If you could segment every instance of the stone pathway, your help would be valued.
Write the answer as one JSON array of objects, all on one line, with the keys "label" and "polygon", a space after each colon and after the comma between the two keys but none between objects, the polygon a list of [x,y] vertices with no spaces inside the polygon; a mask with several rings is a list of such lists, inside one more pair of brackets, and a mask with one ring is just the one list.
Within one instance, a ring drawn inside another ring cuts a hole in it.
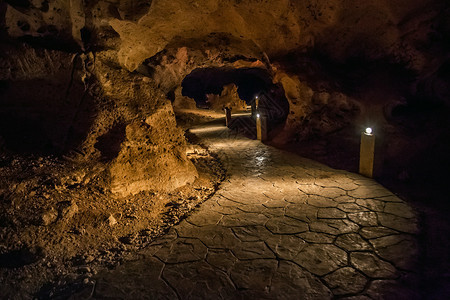
[{"label": "stone pathway", "polygon": [[323,165],[236,135],[217,122],[191,130],[213,151],[218,153],[228,171],[229,176],[215,196],[207,201],[190,216],[142,252],[139,260],[127,262],[111,271],[99,274],[93,297],[99,299],[316,299],[342,298],[351,299],[417,299],[420,295],[414,290],[418,285],[417,266],[418,248],[415,236],[418,232],[416,215],[408,205],[374,181],[351,173],[332,169]]}]

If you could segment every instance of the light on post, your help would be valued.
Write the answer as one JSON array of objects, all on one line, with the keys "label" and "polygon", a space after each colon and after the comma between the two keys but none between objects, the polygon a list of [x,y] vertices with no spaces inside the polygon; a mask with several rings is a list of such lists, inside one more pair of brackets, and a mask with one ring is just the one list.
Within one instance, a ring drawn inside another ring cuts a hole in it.
[{"label": "light on post", "polygon": [[225,118],[226,126],[229,127],[231,123],[231,108],[227,107],[224,108],[225,114]]},{"label": "light on post", "polygon": [[258,97],[259,96],[255,96],[255,98],[253,102],[251,104],[251,109],[252,113],[251,114],[253,118],[257,115],[256,114],[258,107],[259,102]]},{"label": "light on post", "polygon": [[372,127],[367,127],[364,132],[363,131],[361,135],[360,156],[359,169],[359,173],[365,176],[372,178],[373,176],[374,157],[375,145],[375,136]]},{"label": "light on post", "polygon": [[265,141],[267,138],[267,125],[265,116],[264,116],[259,113],[257,113],[256,117],[257,117],[256,121],[257,133],[257,139],[260,141]]}]

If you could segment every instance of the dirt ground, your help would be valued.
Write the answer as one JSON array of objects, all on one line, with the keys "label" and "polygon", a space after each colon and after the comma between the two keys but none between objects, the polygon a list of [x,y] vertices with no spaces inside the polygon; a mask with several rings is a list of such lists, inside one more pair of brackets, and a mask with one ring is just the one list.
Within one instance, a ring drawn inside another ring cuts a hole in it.
[{"label": "dirt ground", "polygon": [[[192,144],[188,145],[187,154],[198,170],[199,177],[193,184],[184,186],[172,192],[145,191],[133,196],[122,198],[115,197],[108,190],[107,174],[103,165],[90,163],[80,164],[64,158],[27,156],[18,156],[2,150],[0,157],[0,299],[65,298],[78,289],[90,283],[90,278],[102,269],[115,267],[162,234],[185,217],[201,203],[212,196],[225,176],[225,171],[218,160],[205,149],[196,144],[195,136],[187,137]],[[178,122],[183,129],[209,118],[180,115]]]},{"label": "dirt ground", "polygon": [[[64,158],[46,157],[20,157],[3,152],[0,157],[0,299],[54,298],[64,299],[87,285],[93,285],[92,276],[106,268],[112,268],[137,255],[137,250],[143,248],[185,217],[201,203],[213,195],[227,174],[218,160],[202,146],[196,136],[189,135],[187,154],[199,172],[199,178],[191,185],[185,186],[170,193],[150,191],[124,198],[115,198],[108,192],[105,171],[100,165],[81,165]],[[448,207],[437,206],[434,202],[447,196],[437,187],[406,180],[388,180],[379,178],[383,184],[399,196],[413,205],[420,214],[421,232],[419,239],[422,254],[421,269],[416,271],[424,277],[423,288],[430,291],[450,289],[450,255],[447,250],[450,245],[450,224],[447,219]],[[344,134],[307,142],[285,145],[284,149],[340,169],[357,172],[358,148],[343,148],[341,144],[358,145],[358,139],[343,141],[350,134]],[[177,111],[177,125],[184,129],[222,116],[205,110]]]}]

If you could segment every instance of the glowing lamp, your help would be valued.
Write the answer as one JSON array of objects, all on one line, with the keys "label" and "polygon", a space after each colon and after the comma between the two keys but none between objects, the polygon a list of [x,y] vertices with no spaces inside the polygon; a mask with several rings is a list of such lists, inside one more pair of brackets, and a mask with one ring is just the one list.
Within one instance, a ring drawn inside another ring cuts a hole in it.
[{"label": "glowing lamp", "polygon": [[361,133],[360,156],[359,173],[367,177],[372,178],[373,176],[374,161],[375,145],[375,136],[371,127],[367,127],[364,132]]},{"label": "glowing lamp", "polygon": [[256,123],[257,135],[257,139],[260,141],[265,141],[267,138],[267,130],[266,117],[259,113],[257,114],[256,115]]}]

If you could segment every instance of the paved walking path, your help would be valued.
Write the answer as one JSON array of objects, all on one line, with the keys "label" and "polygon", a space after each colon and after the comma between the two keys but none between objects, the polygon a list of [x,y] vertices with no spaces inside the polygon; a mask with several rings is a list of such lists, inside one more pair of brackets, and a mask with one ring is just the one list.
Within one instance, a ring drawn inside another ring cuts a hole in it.
[{"label": "paved walking path", "polygon": [[114,270],[99,275],[93,298],[141,299],[325,299],[341,297],[351,299],[418,299],[414,289],[418,284],[414,271],[417,267],[417,244],[415,235],[418,231],[415,213],[408,205],[374,181],[351,173],[332,169],[323,165],[236,135],[221,125],[211,123],[191,130],[213,151],[218,153],[228,171],[229,177],[221,186],[218,192],[191,215],[142,252],[142,259],[125,263]]}]

